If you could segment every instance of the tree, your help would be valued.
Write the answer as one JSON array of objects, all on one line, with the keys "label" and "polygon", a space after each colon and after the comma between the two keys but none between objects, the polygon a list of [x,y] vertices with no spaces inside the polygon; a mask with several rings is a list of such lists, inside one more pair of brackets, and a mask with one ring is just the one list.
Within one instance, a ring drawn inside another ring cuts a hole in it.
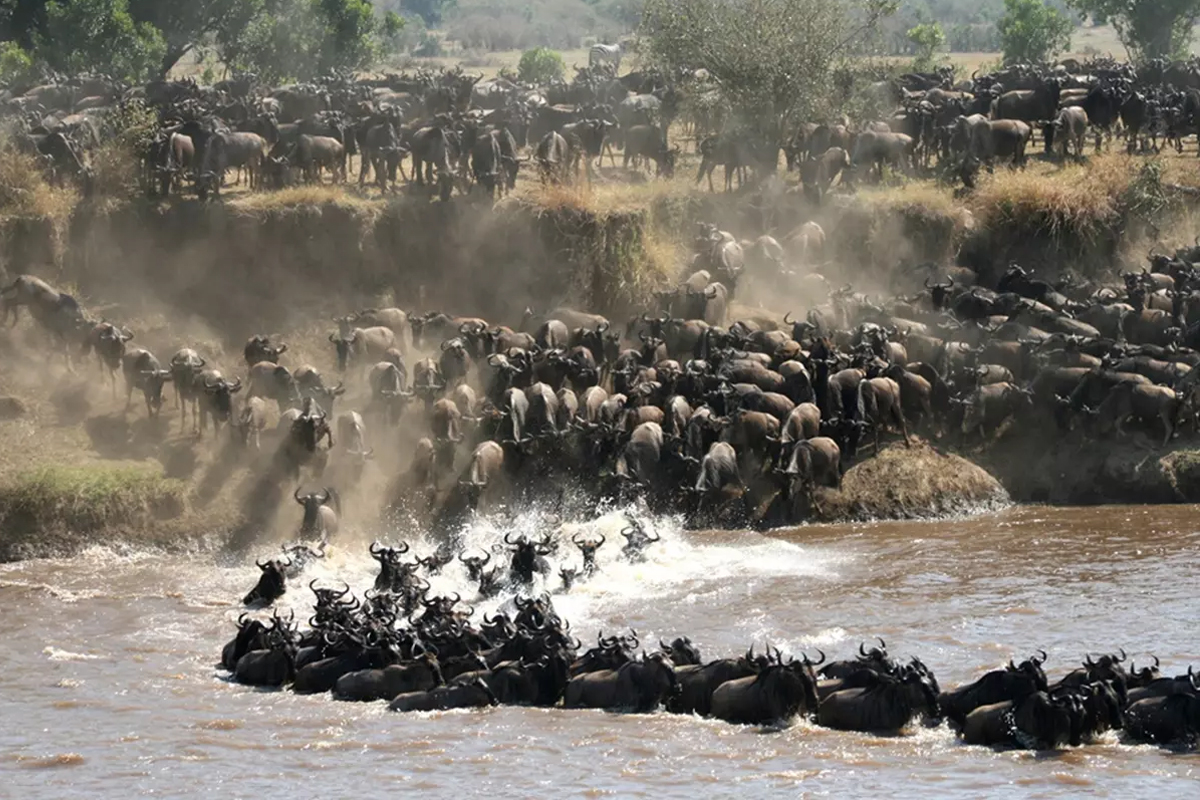
[{"label": "tree", "polygon": [[669,73],[704,68],[716,80],[734,119],[764,141],[781,141],[784,132],[803,119],[813,119],[833,110],[836,90],[832,77],[834,66],[855,54],[855,46],[875,30],[883,17],[895,11],[896,4],[890,0],[646,0],[641,32],[643,59]]},{"label": "tree", "polygon": [[552,81],[561,80],[565,73],[565,64],[562,57],[558,52],[545,48],[541,47],[525,51],[522,55],[518,65],[518,77],[521,82],[540,85],[544,85]]},{"label": "tree", "polygon": [[158,77],[165,77],[175,64],[207,37],[213,35],[223,26],[248,23],[253,16],[261,11],[261,3],[251,0],[129,0],[130,13],[135,20],[153,25],[161,34],[167,45],[158,69]]},{"label": "tree", "polygon": [[916,50],[913,67],[915,71],[920,72],[930,71],[935,65],[936,52],[945,44],[945,35],[941,27],[937,22],[919,24],[909,29],[906,34],[909,41],[915,46]]},{"label": "tree", "polygon": [[1186,58],[1192,38],[1192,30],[1200,15],[1200,0],[1066,0],[1068,6],[1084,14],[1090,14],[1095,19],[1105,18],[1112,23],[1132,59],[1141,62],[1157,58]]},{"label": "tree", "polygon": [[457,5],[456,0],[402,0],[401,6],[404,11],[421,17],[427,27],[436,27],[440,25],[446,12],[452,9]]},{"label": "tree", "polygon": [[398,32],[399,17],[385,15],[382,21],[376,17],[368,0],[250,0],[258,6],[247,21],[221,25],[215,34],[218,53],[223,61],[235,70],[255,73],[261,80],[272,83],[295,79],[307,80],[334,70],[354,70],[366,67],[378,56],[382,48],[380,37],[394,37]]},{"label": "tree", "polygon": [[35,36],[35,55],[53,69],[68,73],[89,71],[106,73],[118,78],[134,81],[141,81],[153,74],[161,60],[166,48],[162,35],[152,24],[136,22],[129,12],[128,0],[57,0],[46,7],[45,30]]},{"label": "tree", "polygon": [[1005,13],[997,23],[1006,63],[1037,63],[1044,62],[1069,48],[1074,22],[1055,8],[1048,5],[1042,0],[1005,0]]}]

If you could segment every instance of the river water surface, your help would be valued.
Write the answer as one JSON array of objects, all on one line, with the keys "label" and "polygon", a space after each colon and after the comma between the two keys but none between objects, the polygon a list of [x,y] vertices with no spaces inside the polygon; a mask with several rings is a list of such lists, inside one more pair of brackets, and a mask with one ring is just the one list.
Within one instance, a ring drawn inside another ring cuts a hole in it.
[{"label": "river water surface", "polygon": [[[119,553],[95,548],[75,558],[0,565],[0,605],[5,636],[0,722],[0,797],[273,796],[333,798],[413,791],[433,797],[793,797],[801,794],[954,797],[1007,796],[1197,797],[1200,756],[1110,742],[1055,754],[1000,752],[962,746],[944,726],[892,739],[834,732],[803,724],[768,732],[690,717],[510,708],[407,715],[389,713],[384,703],[363,705],[241,687],[222,680],[214,665],[240,611],[238,600],[258,578],[252,559]],[[1200,517],[1195,506],[1065,509],[1027,507],[960,521],[811,527],[780,533],[683,533],[667,520],[653,523],[663,539],[645,564],[628,565],[616,559],[621,519],[615,513],[587,526],[609,535],[600,553],[602,574],[554,603],[585,642],[632,625],[646,644],[686,632],[707,659],[744,651],[750,643],[847,658],[862,640],[882,635],[894,656],[920,655],[946,689],[1041,647],[1050,653],[1047,672],[1065,672],[1087,652],[1124,647],[1139,663],[1155,652],[1169,673],[1199,662]],[[325,581],[348,580],[357,593],[370,586],[375,570],[363,543],[344,541],[311,574]],[[306,618],[312,595],[298,586],[281,603]],[[434,582],[434,592],[465,588],[457,565]],[[467,535],[473,545],[499,541],[501,532],[480,524]]]}]

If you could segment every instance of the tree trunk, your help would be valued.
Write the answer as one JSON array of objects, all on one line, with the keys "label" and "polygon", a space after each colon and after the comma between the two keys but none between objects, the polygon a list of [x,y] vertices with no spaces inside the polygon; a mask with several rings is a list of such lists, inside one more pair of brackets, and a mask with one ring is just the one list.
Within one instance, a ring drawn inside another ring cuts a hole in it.
[{"label": "tree trunk", "polygon": [[167,49],[161,62],[158,74],[158,78],[165,81],[170,71],[187,53],[191,51],[193,46],[191,43],[176,45],[168,45]]}]

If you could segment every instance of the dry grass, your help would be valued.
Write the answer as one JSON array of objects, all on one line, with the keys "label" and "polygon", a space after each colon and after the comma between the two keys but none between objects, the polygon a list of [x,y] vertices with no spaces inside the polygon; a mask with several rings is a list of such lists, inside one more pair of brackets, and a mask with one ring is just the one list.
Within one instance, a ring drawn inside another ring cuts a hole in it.
[{"label": "dry grass", "polygon": [[231,197],[227,204],[231,208],[239,211],[255,213],[282,211],[293,209],[332,206],[366,217],[373,217],[379,214],[387,204],[381,197],[369,197],[343,185],[313,184],[292,187],[270,192],[239,193]]},{"label": "dry grass", "polygon": [[1107,155],[1095,158],[1091,164],[1067,166],[1049,175],[1032,170],[1019,171],[998,170],[994,179],[985,182],[971,197],[970,208],[984,224],[990,226],[1020,224],[1056,238],[1067,230],[1090,234],[1116,222],[1122,212],[1121,197],[1136,173],[1136,164],[1127,156]]},{"label": "dry grass", "polygon": [[982,505],[1007,502],[1007,495],[1000,483],[983,469],[955,455],[944,454],[927,445],[915,443],[911,449],[898,444],[884,449],[875,457],[862,461],[845,474],[841,490],[823,492],[818,498],[822,520],[861,519],[903,519],[938,516],[969,511]]},{"label": "dry grass", "polygon": [[56,221],[66,220],[79,199],[79,194],[72,188],[56,188],[47,183],[39,166],[33,157],[6,146],[0,148],[0,216],[51,218]]}]

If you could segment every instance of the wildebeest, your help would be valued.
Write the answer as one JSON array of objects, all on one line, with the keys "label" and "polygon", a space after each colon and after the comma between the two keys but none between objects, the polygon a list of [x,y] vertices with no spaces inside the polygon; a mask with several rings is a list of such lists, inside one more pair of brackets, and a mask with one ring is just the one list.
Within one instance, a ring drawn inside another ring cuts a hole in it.
[{"label": "wildebeest", "polygon": [[127,392],[126,409],[130,406],[133,389],[140,389],[143,394],[148,416],[153,417],[158,415],[163,402],[162,391],[165,383],[173,379],[172,371],[162,369],[157,359],[147,350],[140,348],[133,348],[125,352],[122,357],[122,366]]},{"label": "wildebeest", "polygon": [[340,332],[329,334],[329,341],[335,345],[339,371],[345,371],[351,363],[375,363],[381,360],[388,349],[395,345],[395,335],[391,328],[380,326],[365,328],[354,328],[345,333]]},{"label": "wildebeest", "polygon": [[923,715],[931,719],[939,717],[936,683],[915,666],[905,666],[897,677],[875,673],[875,682],[871,686],[848,688],[833,692],[822,700],[816,719],[820,725],[837,729],[890,734],[895,734],[908,725],[916,715]]},{"label": "wildebeest", "polygon": [[641,660],[627,662],[616,669],[609,669],[586,673],[572,678],[566,687],[564,706],[568,708],[594,708],[632,711],[642,713],[652,711],[679,689],[674,666],[665,653],[644,654]]},{"label": "wildebeest", "polygon": [[785,663],[777,652],[776,660],[753,676],[740,678],[723,683],[712,693],[711,715],[728,722],[743,724],[767,725],[790,721],[795,715],[815,713],[819,705],[811,662],[805,657],[799,661],[790,659]]},{"label": "wildebeest", "polygon": [[1042,666],[1046,658],[1043,651],[1041,658],[1033,657],[1016,665],[1010,660],[1006,669],[990,671],[974,682],[940,694],[938,698],[938,705],[944,715],[952,724],[961,728],[968,714],[977,707],[1018,699],[1038,691],[1047,692],[1048,685]]},{"label": "wildebeest", "polygon": [[287,564],[277,559],[273,559],[266,562],[255,562],[261,572],[259,580],[256,585],[243,599],[243,603],[248,606],[255,605],[269,605],[284,595],[286,591],[285,571]]},{"label": "wildebeest", "polygon": [[315,538],[324,540],[337,533],[339,525],[338,516],[340,512],[340,497],[334,489],[327,487],[321,492],[301,495],[299,487],[294,491],[294,500],[304,508],[304,516],[299,529],[299,535],[304,538]]},{"label": "wildebeest", "polygon": [[389,711],[425,711],[446,710],[458,708],[475,708],[496,705],[498,701],[488,684],[483,679],[476,679],[469,683],[437,687],[428,691],[407,693],[396,696],[389,704]]},{"label": "wildebeest", "polygon": [[193,383],[198,395],[199,421],[199,432],[201,436],[207,428],[208,422],[211,418],[215,432],[219,433],[222,424],[231,420],[233,409],[232,397],[242,389],[241,379],[236,379],[232,383],[224,379],[221,373],[214,369],[207,369],[194,376]]}]

